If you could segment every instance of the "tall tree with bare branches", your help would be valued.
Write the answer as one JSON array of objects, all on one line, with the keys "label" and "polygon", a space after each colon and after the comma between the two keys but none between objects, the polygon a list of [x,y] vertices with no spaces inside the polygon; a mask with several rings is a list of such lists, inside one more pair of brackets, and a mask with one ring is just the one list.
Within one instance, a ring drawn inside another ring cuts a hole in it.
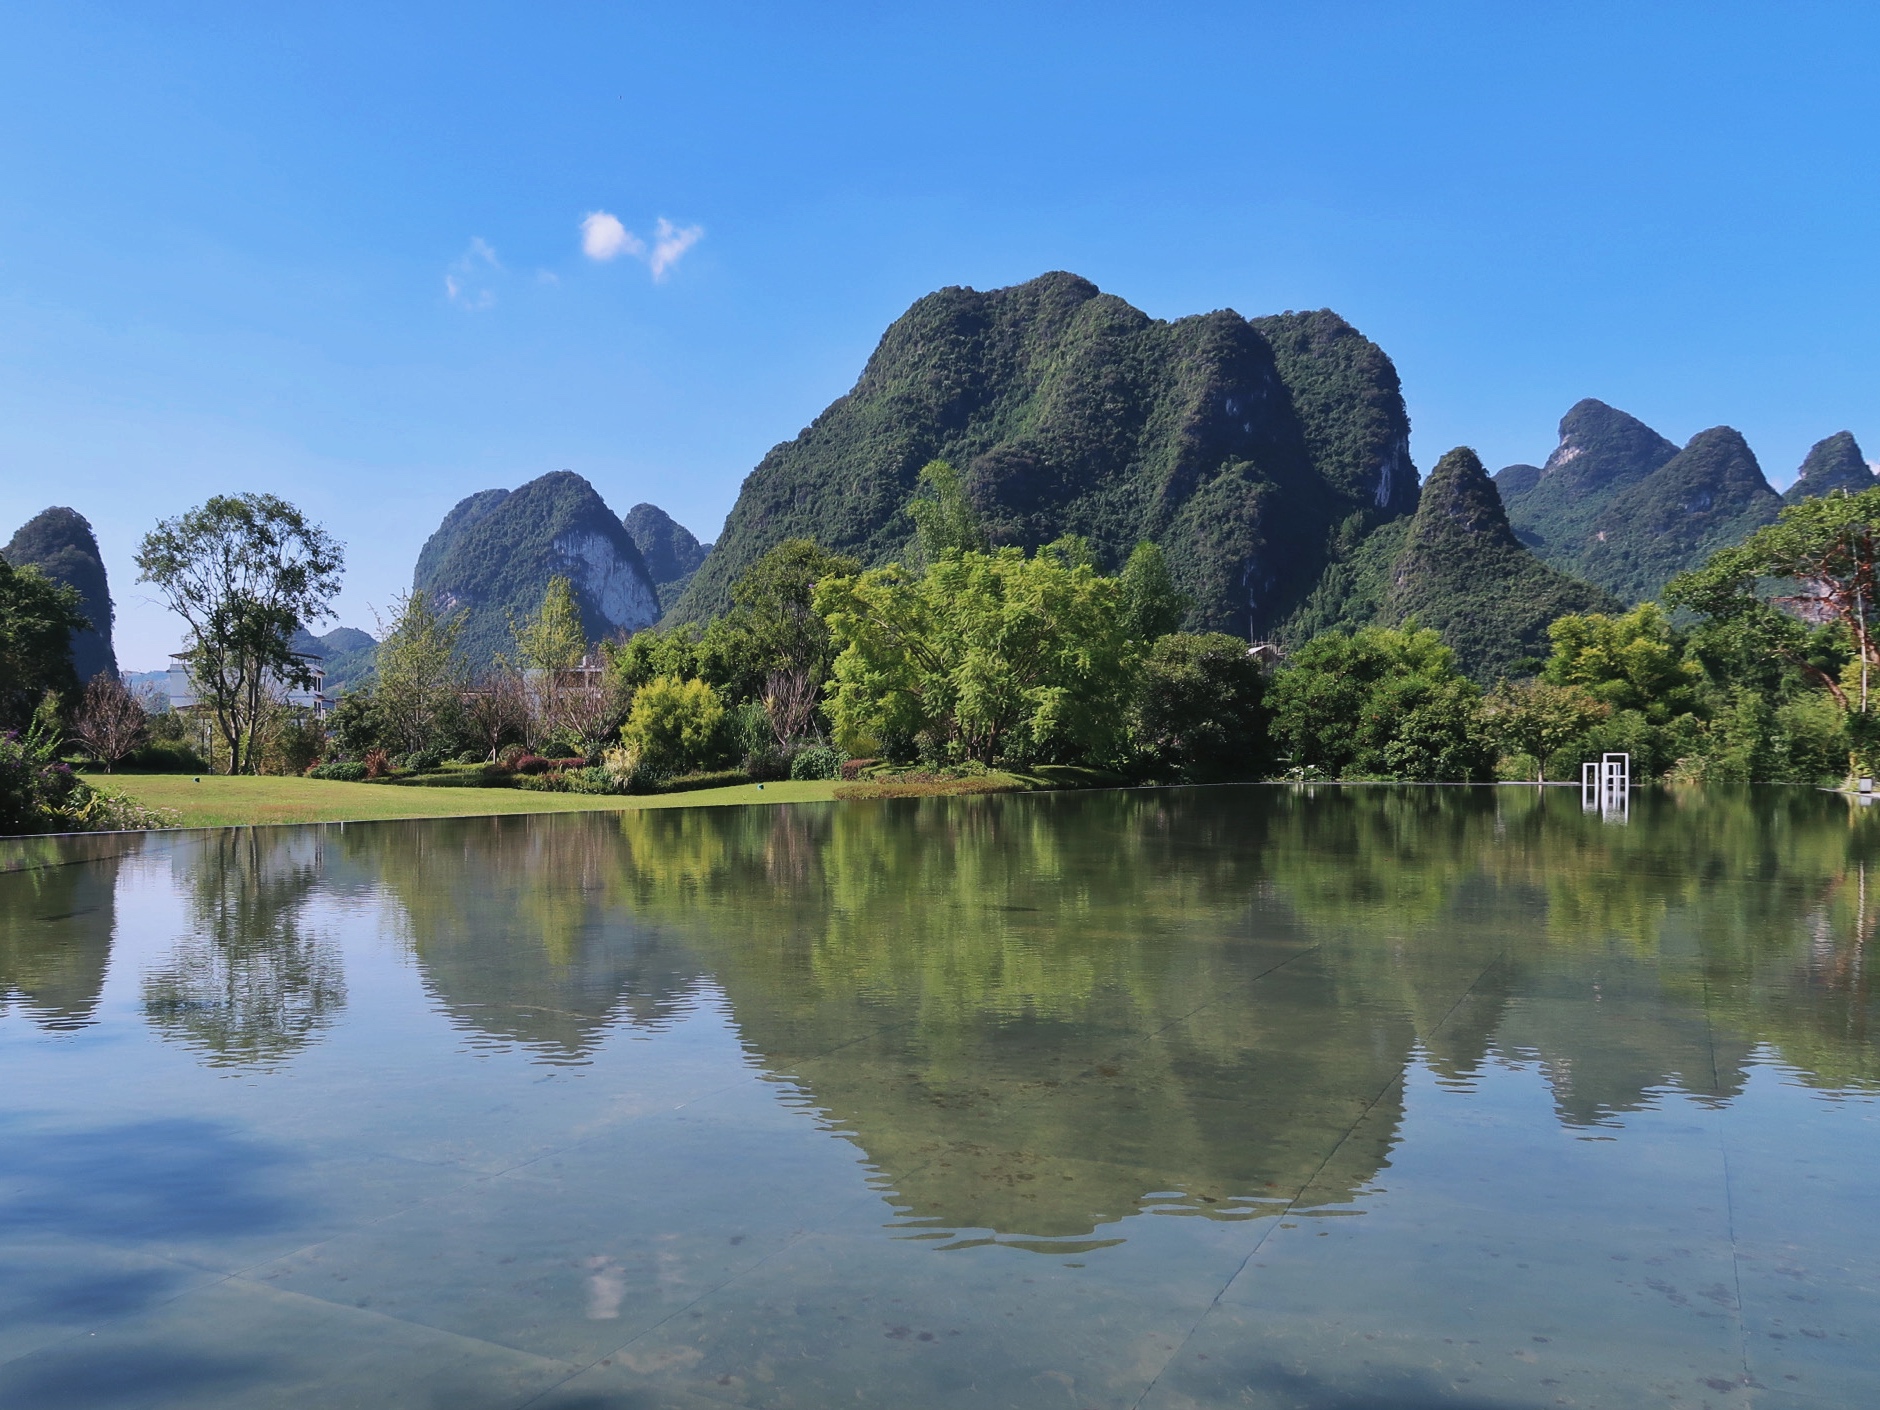
[{"label": "tall tree with bare branches", "polygon": [[111,772],[117,764],[130,755],[147,736],[148,715],[144,703],[116,677],[100,674],[92,678],[85,687],[73,716],[72,736]]}]

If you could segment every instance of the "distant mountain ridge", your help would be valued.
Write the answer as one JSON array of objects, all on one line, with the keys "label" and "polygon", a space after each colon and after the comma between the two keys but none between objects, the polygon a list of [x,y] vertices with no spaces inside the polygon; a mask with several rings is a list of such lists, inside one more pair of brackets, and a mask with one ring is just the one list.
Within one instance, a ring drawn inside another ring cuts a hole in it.
[{"label": "distant mountain ridge", "polygon": [[1702,564],[1715,551],[1735,544],[1776,518],[1782,500],[1768,483],[1753,452],[1739,432],[1726,426],[1701,431],[1675,456],[1644,479],[1617,492],[1594,521],[1592,539],[1580,557],[1581,575],[1632,603],[1655,598],[1672,576]]},{"label": "distant mountain ridge", "polygon": [[590,642],[650,626],[661,616],[659,594],[643,557],[627,529],[585,478],[567,470],[541,476],[512,491],[494,488],[469,496],[452,508],[419,553],[412,586],[429,594],[440,609],[465,614],[459,645],[473,665],[486,665],[498,654],[514,655],[511,621],[519,622],[538,608],[550,579],[558,575],[570,578]]},{"label": "distant mountain ridge", "polygon": [[632,507],[623,518],[623,525],[639,549],[653,580],[662,604],[674,603],[712,550],[712,544],[703,544],[687,529],[658,506],[643,502]]},{"label": "distant mountain ridge", "polygon": [[113,641],[114,609],[98,542],[87,518],[67,506],[46,509],[18,529],[2,552],[7,561],[16,567],[33,565],[54,581],[73,587],[79,596],[81,610],[92,625],[86,630],[72,633],[73,666],[81,683],[99,675],[118,678],[118,668]]},{"label": "distant mountain ridge", "polygon": [[1331,567],[1284,636],[1298,642],[1324,630],[1416,622],[1437,631],[1454,651],[1464,672],[1483,682],[1521,671],[1523,662],[1547,655],[1547,625],[1565,613],[1622,611],[1622,604],[1604,590],[1547,566],[1516,537],[1495,487],[1475,451],[1461,446],[1444,455],[1423,485],[1415,514],[1378,528],[1346,560]]},{"label": "distant mountain ridge", "polygon": [[1796,479],[1782,495],[1784,502],[1792,504],[1809,497],[1815,497],[1843,489],[1855,493],[1875,487],[1876,481],[1872,466],[1868,465],[1853,435],[1844,430],[1817,442],[1806,455]]},{"label": "distant mountain ridge", "polygon": [[1558,445],[1543,466],[1515,465],[1498,472],[1494,479],[1516,535],[1547,562],[1566,571],[1576,571],[1594,532],[1593,521],[1618,491],[1640,482],[1676,456],[1680,448],[1635,418],[1590,397],[1575,404],[1558,423]]},{"label": "distant mountain ridge", "polygon": [[[1510,465],[1493,479],[1517,536],[1551,566],[1586,579],[1630,603],[1655,598],[1669,579],[1773,520],[1783,504],[1742,435],[1728,426],[1711,427],[1680,448],[1634,417],[1590,397],[1576,404],[1559,423],[1559,444],[1544,466]],[[1849,435],[1843,445],[1833,436],[1811,451],[1808,485],[1792,492],[1794,499],[1820,492],[1819,486],[1849,483],[1848,451],[1865,470]]]},{"label": "distant mountain ridge", "polygon": [[305,628],[299,629],[289,643],[294,651],[321,656],[324,674],[323,692],[330,701],[348,689],[370,682],[375,674],[378,643],[369,633],[359,629],[341,626],[316,637]]},{"label": "distant mountain ridge", "polygon": [[1112,569],[1145,537],[1163,544],[1180,585],[1195,601],[1189,625],[1258,636],[1286,618],[1317,582],[1342,531],[1348,539],[1414,509],[1419,492],[1398,376],[1384,352],[1329,310],[1250,319],[1225,310],[1166,321],[1154,319],[1075,275],[1059,272],[1001,290],[945,289],[918,300],[888,328],[854,386],[794,439],[775,447],[748,476],[717,545],[668,614],[668,621],[704,621],[727,608],[731,583],[764,552],[786,538],[805,537],[874,565],[905,556],[913,532],[906,508],[922,464],[941,456],[955,464],[995,543],[1033,547],[1068,533],[1083,535]]}]

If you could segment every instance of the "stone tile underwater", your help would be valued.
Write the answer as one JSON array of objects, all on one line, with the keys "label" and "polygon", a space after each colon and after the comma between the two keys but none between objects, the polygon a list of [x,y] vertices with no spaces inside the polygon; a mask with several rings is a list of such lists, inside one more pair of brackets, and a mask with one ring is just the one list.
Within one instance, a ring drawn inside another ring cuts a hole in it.
[{"label": "stone tile underwater", "polygon": [[1246,787],[244,830],[12,846],[0,869],[0,1407],[806,1407],[834,1406],[1248,1407],[1853,1406],[1880,1402],[1880,1224],[1868,1175],[1880,1161],[1880,1072],[1872,1032],[1880,821],[1831,795],[1781,788],[1644,796],[1622,824],[1583,814],[1568,790]]}]

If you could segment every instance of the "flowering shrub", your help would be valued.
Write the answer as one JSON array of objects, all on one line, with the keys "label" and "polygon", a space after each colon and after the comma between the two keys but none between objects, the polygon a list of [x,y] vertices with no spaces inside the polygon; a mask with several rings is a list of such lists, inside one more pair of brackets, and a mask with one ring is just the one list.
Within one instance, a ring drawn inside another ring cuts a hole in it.
[{"label": "flowering shrub", "polygon": [[0,834],[129,830],[175,825],[178,816],[170,811],[144,807],[91,788],[57,758],[58,739],[34,730],[23,736],[16,731],[0,732]]},{"label": "flowering shrub", "polygon": [[61,821],[73,804],[75,795],[84,786],[56,756],[56,744],[40,737],[36,730],[24,737],[11,729],[0,734],[0,835],[66,830]]}]

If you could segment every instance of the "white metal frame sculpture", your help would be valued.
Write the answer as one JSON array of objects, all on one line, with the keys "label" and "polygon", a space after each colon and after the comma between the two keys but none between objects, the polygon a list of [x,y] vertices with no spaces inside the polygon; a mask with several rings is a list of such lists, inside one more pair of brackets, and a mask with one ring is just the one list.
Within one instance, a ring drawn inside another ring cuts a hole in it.
[{"label": "white metal frame sculpture", "polygon": [[1582,808],[1586,813],[1598,812],[1605,819],[1624,820],[1629,814],[1630,768],[1630,753],[1610,752],[1603,754],[1599,762],[1585,762],[1582,766]]}]

